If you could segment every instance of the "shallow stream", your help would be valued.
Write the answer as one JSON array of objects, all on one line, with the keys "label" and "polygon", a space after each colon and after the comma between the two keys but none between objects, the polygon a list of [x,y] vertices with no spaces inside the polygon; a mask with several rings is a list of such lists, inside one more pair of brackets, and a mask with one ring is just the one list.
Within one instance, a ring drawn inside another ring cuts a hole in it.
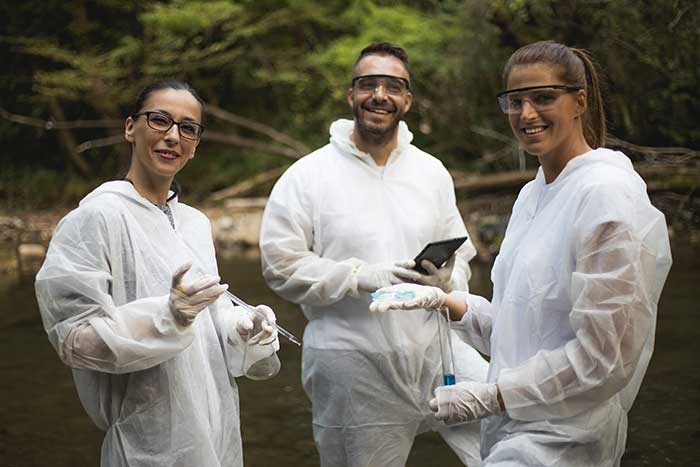
[{"label": "shallow stream", "polygon": [[[3,382],[0,386],[0,466],[32,467],[37,466],[69,467],[98,465],[102,434],[90,421],[78,401],[69,369],[61,363],[46,338],[38,312],[31,280],[19,282],[13,279],[0,277],[0,370]],[[674,263],[660,303],[655,352],[639,395],[630,414],[628,444],[622,466],[661,466],[700,465],[700,372],[697,364],[700,353],[700,316],[698,303],[700,286],[700,256],[692,245],[674,245]],[[312,440],[310,405],[300,384],[300,349],[285,341],[279,353],[283,367],[276,377],[267,381],[238,380],[240,390],[245,464],[249,467],[289,466],[300,467],[318,465],[318,457]],[[276,310],[279,322],[301,338],[305,320],[299,309],[272,294],[262,280],[258,259],[239,258],[220,262],[221,274],[234,292],[250,303],[267,303]],[[459,462],[439,436],[429,433],[417,437],[407,466],[459,466]],[[472,287],[475,292],[491,296],[487,266],[475,265]]]}]

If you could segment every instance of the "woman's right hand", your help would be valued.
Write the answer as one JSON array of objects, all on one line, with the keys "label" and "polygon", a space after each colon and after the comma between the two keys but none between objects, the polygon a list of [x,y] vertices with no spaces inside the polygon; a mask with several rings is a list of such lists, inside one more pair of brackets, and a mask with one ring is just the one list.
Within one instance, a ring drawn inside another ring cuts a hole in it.
[{"label": "woman's right hand", "polygon": [[369,308],[371,312],[385,312],[393,310],[406,310],[423,309],[437,311],[444,307],[447,295],[443,290],[438,287],[405,283],[382,288],[372,294],[373,300]]},{"label": "woman's right hand", "polygon": [[182,326],[189,326],[200,312],[215,301],[224,292],[228,289],[228,284],[219,284],[220,276],[205,275],[194,282],[190,284],[182,284],[182,278],[191,267],[192,263],[188,261],[178,268],[178,270],[173,274],[169,302],[171,312],[176,322]]}]

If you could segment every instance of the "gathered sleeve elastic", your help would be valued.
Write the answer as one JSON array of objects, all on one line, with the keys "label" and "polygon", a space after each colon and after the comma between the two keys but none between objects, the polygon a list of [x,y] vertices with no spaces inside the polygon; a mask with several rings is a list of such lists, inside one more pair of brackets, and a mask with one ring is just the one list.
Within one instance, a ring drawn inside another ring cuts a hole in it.
[{"label": "gathered sleeve elastic", "polygon": [[124,277],[115,277],[111,272],[112,257],[107,220],[98,212],[78,208],[59,223],[51,241],[45,261],[36,278],[35,289],[44,326],[51,343],[64,363],[76,369],[87,369],[110,373],[126,373],[150,368],[172,358],[192,344],[193,334],[191,327],[182,327],[176,323],[170,312],[167,295],[142,298],[120,305],[115,304],[112,293],[116,281],[134,284],[138,279],[135,272],[124,272]]},{"label": "gathered sleeve elastic", "polygon": [[[502,370],[497,379],[508,413],[513,419],[532,420],[569,417],[593,408],[622,390],[635,378],[641,380],[645,369],[637,372],[641,354],[649,353],[653,343],[658,295],[665,279],[656,274],[658,253],[653,246],[660,239],[642,238],[660,222],[664,222],[661,214],[652,209],[645,214],[635,204],[645,202],[613,186],[598,186],[584,199],[574,227],[575,269],[570,279],[571,309],[569,321],[575,336],[561,347],[551,350],[542,350],[518,367]],[[666,235],[665,222],[657,235]]]},{"label": "gathered sleeve elastic", "polygon": [[472,346],[484,355],[490,355],[491,351],[490,340],[496,313],[496,307],[484,297],[464,292],[453,292],[450,294],[467,303],[467,311],[460,321],[451,322],[451,327],[461,340]]},{"label": "gathered sleeve elastic", "polygon": [[321,257],[312,251],[313,243],[313,193],[311,181],[306,183],[298,165],[294,165],[279,179],[270,196],[263,217],[260,240],[262,273],[269,286],[282,297],[291,302],[316,306],[326,306],[339,301],[348,294],[358,296],[357,279],[353,272],[363,263],[357,259],[337,261]]}]

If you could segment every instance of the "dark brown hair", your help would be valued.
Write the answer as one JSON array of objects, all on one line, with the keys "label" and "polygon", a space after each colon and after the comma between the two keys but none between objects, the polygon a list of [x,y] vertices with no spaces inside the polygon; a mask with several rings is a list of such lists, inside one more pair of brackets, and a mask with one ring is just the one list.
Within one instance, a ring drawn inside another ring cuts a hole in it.
[{"label": "dark brown hair", "polygon": [[401,61],[407,73],[410,75],[410,70],[408,56],[404,49],[396,45],[386,42],[382,42],[378,43],[374,43],[369,45],[362,50],[355,62],[354,67],[366,56],[371,55],[387,55],[395,57]]},{"label": "dark brown hair", "polygon": [[521,47],[512,54],[505,66],[502,77],[505,88],[509,76],[514,66],[541,63],[551,64],[559,67],[561,71],[560,77],[565,84],[582,86],[587,92],[587,109],[583,116],[583,133],[588,144],[593,148],[604,146],[606,134],[606,124],[599,79],[591,55],[583,49],[572,48],[552,41],[540,41]]},{"label": "dark brown hair", "polygon": [[153,93],[166,89],[183,90],[189,92],[197,101],[202,109],[202,120],[201,124],[204,124],[204,114],[203,109],[205,105],[204,101],[188,83],[170,79],[155,82],[147,86],[140,91],[130,113],[131,116],[135,115],[141,111],[146,101]]}]

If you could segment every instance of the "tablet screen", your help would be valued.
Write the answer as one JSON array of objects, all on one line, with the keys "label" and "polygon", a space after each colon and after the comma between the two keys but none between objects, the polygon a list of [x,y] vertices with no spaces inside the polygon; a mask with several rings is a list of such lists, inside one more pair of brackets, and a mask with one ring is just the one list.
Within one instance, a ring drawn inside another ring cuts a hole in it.
[{"label": "tablet screen", "polygon": [[414,259],[416,265],[414,269],[423,274],[427,274],[427,271],[420,266],[421,261],[428,260],[438,268],[442,266],[462,244],[466,241],[468,236],[428,243],[423,249]]}]

